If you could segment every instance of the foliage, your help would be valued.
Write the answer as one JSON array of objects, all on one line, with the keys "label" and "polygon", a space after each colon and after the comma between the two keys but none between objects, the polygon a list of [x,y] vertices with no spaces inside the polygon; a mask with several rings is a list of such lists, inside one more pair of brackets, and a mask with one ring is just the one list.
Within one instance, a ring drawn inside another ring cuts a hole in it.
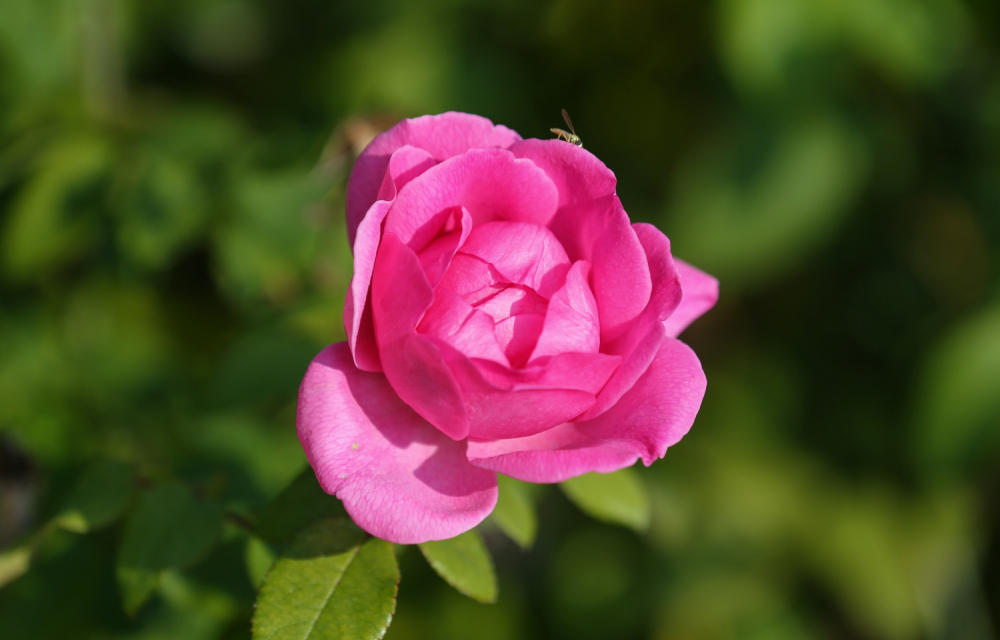
[{"label": "foliage", "polygon": [[[311,611],[314,637],[379,637],[392,616],[388,639],[639,638],[990,639],[1000,634],[1000,320],[1000,8],[984,0],[544,0],[331,3],[317,0],[0,0],[0,638],[197,639],[259,638]],[[565,106],[586,146],[614,169],[628,214],[667,231],[675,254],[720,276],[721,304],[681,336],[702,356],[710,387],[692,432],[653,467],[629,469],[634,500],[595,477],[554,489],[503,480],[496,512],[468,538],[414,548],[363,538],[307,468],[294,428],[296,389],[307,363],[325,345],[343,339],[342,306],[352,267],[343,220],[344,182],[354,156],[375,133],[401,117],[453,109],[479,113],[529,136],[547,137]],[[495,605],[460,596],[437,575],[486,601],[497,585]]]}]

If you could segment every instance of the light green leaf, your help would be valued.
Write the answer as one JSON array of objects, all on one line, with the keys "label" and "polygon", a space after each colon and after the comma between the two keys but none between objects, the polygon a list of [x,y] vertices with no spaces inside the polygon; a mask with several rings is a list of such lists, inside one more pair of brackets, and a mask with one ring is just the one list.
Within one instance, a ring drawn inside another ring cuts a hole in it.
[{"label": "light green leaf", "polygon": [[521,547],[526,549],[531,547],[535,539],[537,531],[537,518],[534,506],[522,482],[506,476],[499,475],[499,496],[497,504],[491,516],[501,530]]},{"label": "light green leaf", "polygon": [[651,510],[648,492],[637,473],[629,467],[609,474],[590,473],[563,482],[560,486],[566,496],[587,514],[599,520],[627,526],[639,532],[647,530],[650,522]]},{"label": "light green leaf", "polygon": [[491,603],[496,601],[498,588],[491,557],[480,536],[474,529],[454,538],[446,540],[426,542],[419,545],[421,551],[432,567],[443,579],[461,593],[481,602]]},{"label": "light green leaf", "polygon": [[257,602],[253,622],[253,640],[374,640],[383,636],[394,614],[399,572],[392,544],[372,537],[365,541],[365,534],[346,519],[324,519],[301,532],[267,575]]},{"label": "light green leaf", "polygon": [[31,562],[32,550],[30,546],[22,546],[0,553],[0,588],[20,577],[28,571]]},{"label": "light green leaf", "polygon": [[934,350],[926,366],[918,414],[918,441],[925,466],[930,472],[951,473],[988,466],[1000,442],[1000,347],[1000,306],[983,311],[957,326]]},{"label": "light green leaf", "polygon": [[250,535],[247,540],[245,551],[245,560],[249,579],[255,588],[259,588],[268,572],[274,564],[276,556],[270,546],[259,538]]},{"label": "light green leaf", "polygon": [[321,488],[311,467],[307,466],[298,477],[265,507],[260,514],[257,533],[263,540],[273,543],[287,542],[303,529],[313,522],[325,517],[347,517],[341,501],[330,495]]},{"label": "light green leaf", "polygon": [[56,518],[57,524],[62,528],[79,533],[85,533],[110,524],[122,515],[132,496],[134,488],[132,470],[128,465],[111,461],[98,461],[93,463],[83,472],[70,494],[62,511]]},{"label": "light green leaf", "polygon": [[130,614],[136,613],[159,585],[162,572],[169,569],[190,566],[206,555],[219,538],[222,525],[222,510],[216,505],[197,501],[186,486],[174,481],[154,488],[143,495],[128,521],[119,555],[117,573],[125,610]]},{"label": "light green leaf", "polygon": [[77,257],[94,243],[99,229],[97,212],[98,194],[108,166],[109,150],[105,143],[97,139],[83,137],[64,141],[54,147],[45,155],[37,172],[11,205],[0,251],[4,270],[14,278],[27,278],[63,264]]}]

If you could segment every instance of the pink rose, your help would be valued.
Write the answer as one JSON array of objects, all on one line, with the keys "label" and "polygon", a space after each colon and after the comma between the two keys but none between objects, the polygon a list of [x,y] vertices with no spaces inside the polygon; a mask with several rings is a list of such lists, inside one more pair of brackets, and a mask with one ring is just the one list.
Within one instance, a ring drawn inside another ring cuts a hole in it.
[{"label": "pink rose", "polygon": [[616,176],[590,152],[560,140],[522,140],[516,132],[472,114],[447,113],[405,120],[375,138],[358,159],[349,180],[346,212],[355,270],[344,309],[348,341],[329,346],[310,364],[300,389],[297,421],[300,440],[323,489],[341,499],[354,521],[371,534],[399,544],[451,538],[479,524],[496,506],[498,472],[529,482],[554,483],[588,472],[613,472],[641,459],[649,466],[690,429],[707,384],[698,358],[676,335],[717,301],[717,280],[671,256],[668,238],[651,224],[631,223],[615,192]]}]

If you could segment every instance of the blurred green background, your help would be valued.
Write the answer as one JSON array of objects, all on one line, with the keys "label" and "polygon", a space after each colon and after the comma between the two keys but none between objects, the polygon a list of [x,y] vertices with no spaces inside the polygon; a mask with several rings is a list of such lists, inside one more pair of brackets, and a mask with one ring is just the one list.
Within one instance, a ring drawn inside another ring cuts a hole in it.
[{"label": "blurred green background", "polygon": [[[590,520],[553,487],[538,487],[539,540],[526,554],[488,524],[483,529],[501,575],[498,605],[478,605],[445,586],[413,548],[403,549],[400,603],[388,639],[538,638],[987,640],[1000,636],[1000,6],[995,0],[435,0],[418,3],[387,0],[0,0],[0,547],[14,544],[56,512],[87,461],[100,457],[133,462],[147,479],[183,479],[202,498],[252,513],[288,483],[305,463],[294,433],[295,393],[306,363],[321,347],[344,338],[341,310],[352,265],[343,222],[344,185],[353,157],[373,134],[402,117],[452,110],[480,113],[529,137],[547,137],[565,106],[585,144],[617,174],[619,194],[633,219],[654,222],[671,237],[675,254],[721,278],[721,303],[683,335],[701,356],[710,381],[702,412],[690,435],[642,475],[653,496],[653,524],[645,536]],[[86,536],[57,531],[44,542],[29,573],[0,591],[0,637],[6,639],[248,639],[254,593],[244,562],[245,540],[231,527],[205,562],[165,579],[158,596],[133,619],[123,614],[113,572],[122,524]]]}]

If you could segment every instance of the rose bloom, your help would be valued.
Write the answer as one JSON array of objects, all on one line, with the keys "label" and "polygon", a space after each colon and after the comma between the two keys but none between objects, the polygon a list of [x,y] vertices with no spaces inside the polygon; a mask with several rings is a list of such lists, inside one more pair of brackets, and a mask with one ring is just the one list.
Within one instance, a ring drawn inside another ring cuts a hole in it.
[{"label": "rose bloom", "polygon": [[675,336],[717,301],[717,280],[671,256],[668,238],[651,224],[631,223],[615,191],[616,176],[590,152],[561,140],[522,140],[516,132],[473,114],[448,113],[405,120],[375,138],[356,161],[347,189],[346,217],[355,267],[343,314],[349,340],[326,347],[309,366],[299,392],[297,433],[322,488],[342,500],[353,521],[372,535],[400,544],[451,538],[474,527],[492,511],[498,498],[497,473],[535,483],[555,483],[589,472],[605,473],[658,459],[691,428],[707,385],[698,357]]}]

